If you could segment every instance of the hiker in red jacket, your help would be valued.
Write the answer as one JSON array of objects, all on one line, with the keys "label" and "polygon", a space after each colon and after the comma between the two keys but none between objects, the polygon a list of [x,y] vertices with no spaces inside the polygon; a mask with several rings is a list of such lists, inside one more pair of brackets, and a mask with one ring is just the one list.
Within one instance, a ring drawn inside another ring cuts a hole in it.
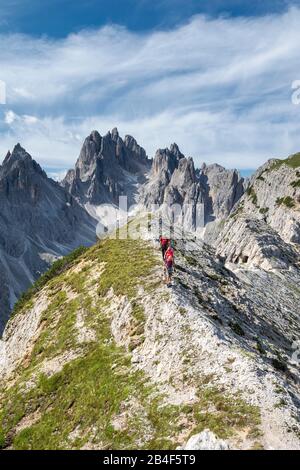
[{"label": "hiker in red jacket", "polygon": [[170,240],[168,242],[168,247],[165,253],[164,258],[165,265],[167,277],[167,282],[168,288],[171,284],[171,283],[174,267],[174,249],[172,248]]},{"label": "hiker in red jacket", "polygon": [[162,257],[164,261],[165,254],[167,250],[170,240],[167,238],[163,238],[165,237],[160,236],[160,247],[161,245]]}]

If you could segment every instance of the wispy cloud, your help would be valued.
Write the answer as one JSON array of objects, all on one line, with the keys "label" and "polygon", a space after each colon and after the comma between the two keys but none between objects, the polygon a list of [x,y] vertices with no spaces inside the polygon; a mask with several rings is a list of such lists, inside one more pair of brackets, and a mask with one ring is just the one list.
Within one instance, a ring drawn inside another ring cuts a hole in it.
[{"label": "wispy cloud", "polygon": [[117,125],[122,133],[132,133],[152,156],[156,148],[168,145],[175,140],[182,148],[183,152],[194,157],[197,163],[216,161],[230,167],[253,168],[260,164],[268,157],[286,155],[300,149],[299,115],[300,108],[291,103],[291,82],[300,78],[299,44],[300,40],[300,10],[293,8],[286,13],[258,18],[227,18],[209,19],[203,16],[194,17],[189,23],[171,30],[137,34],[117,26],[109,26],[96,30],[86,30],[59,40],[15,35],[0,35],[0,78],[7,82],[7,106],[0,108],[3,115],[0,125],[0,150],[2,155],[18,140],[43,164],[59,168],[71,166],[78,155],[82,139],[94,128],[104,132]]}]

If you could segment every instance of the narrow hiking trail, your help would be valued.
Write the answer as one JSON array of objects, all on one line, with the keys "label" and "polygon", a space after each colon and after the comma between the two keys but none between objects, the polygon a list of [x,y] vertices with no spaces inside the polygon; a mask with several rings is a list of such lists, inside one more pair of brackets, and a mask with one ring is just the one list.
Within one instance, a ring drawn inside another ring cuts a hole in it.
[{"label": "narrow hiking trail", "polygon": [[191,435],[208,429],[227,441],[234,448],[300,448],[299,440],[294,432],[297,425],[294,383],[285,373],[275,368],[271,359],[275,346],[282,356],[286,354],[285,319],[283,312],[270,316],[270,306],[280,301],[276,277],[267,280],[273,285],[272,299],[263,294],[266,277],[264,272],[243,272],[242,276],[229,270],[216,258],[213,250],[199,241],[191,241],[187,252],[185,242],[176,241],[176,269],[172,286],[169,290],[162,281],[162,260],[158,242],[150,237],[148,241],[105,239],[72,262],[68,269],[48,282],[9,323],[0,345],[5,359],[0,365],[0,374],[3,386],[0,392],[1,413],[0,432],[2,447],[22,449],[39,448],[138,449],[172,449],[184,445]]}]

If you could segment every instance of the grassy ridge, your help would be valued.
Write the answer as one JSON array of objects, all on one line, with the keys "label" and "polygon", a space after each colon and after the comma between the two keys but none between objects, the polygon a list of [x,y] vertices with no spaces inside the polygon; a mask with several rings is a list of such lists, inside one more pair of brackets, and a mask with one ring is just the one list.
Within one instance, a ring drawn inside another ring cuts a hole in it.
[{"label": "grassy ridge", "polygon": [[279,168],[283,165],[286,165],[294,169],[299,168],[300,166],[300,153],[297,153],[285,159],[281,160],[279,159],[275,161],[268,170],[265,171],[270,171],[275,170]]},{"label": "grassy ridge", "polygon": [[83,255],[88,249],[88,248],[81,246],[66,256],[59,259],[53,263],[49,270],[44,273],[26,292],[24,292],[16,303],[12,312],[11,316],[13,316],[21,311],[24,307],[28,307],[28,305],[36,293],[38,293],[49,281],[68,269],[76,262],[78,261],[79,257]]}]

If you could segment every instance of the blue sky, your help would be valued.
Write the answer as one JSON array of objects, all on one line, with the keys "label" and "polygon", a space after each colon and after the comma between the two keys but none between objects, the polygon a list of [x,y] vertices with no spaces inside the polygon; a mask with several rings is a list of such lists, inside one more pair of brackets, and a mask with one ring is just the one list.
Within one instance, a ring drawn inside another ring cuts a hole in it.
[{"label": "blue sky", "polygon": [[64,37],[69,34],[90,27],[97,28],[109,24],[117,24],[122,25],[133,31],[146,31],[164,28],[174,28],[196,14],[205,14],[214,17],[222,15],[234,17],[239,16],[256,16],[285,11],[291,5],[299,5],[299,0],[154,0],[41,0],[0,0],[0,11],[2,19],[1,30],[5,32],[19,32],[39,36],[45,34],[52,37]]},{"label": "blue sky", "polygon": [[2,157],[18,140],[46,168],[54,168],[59,172],[73,165],[78,155],[84,137],[96,127],[102,134],[116,125],[122,135],[130,133],[145,147],[150,157],[157,149],[176,141],[186,155],[193,156],[197,164],[217,162],[229,167],[238,167],[244,171],[259,166],[268,158],[284,156],[300,150],[300,131],[299,127],[300,107],[292,103],[292,83],[300,78],[300,1],[276,0],[255,1],[239,0],[158,0],[154,2],[149,0],[44,0],[13,0],[9,2],[0,0],[0,80],[5,81],[7,90],[6,105],[0,105],[0,153]]}]

